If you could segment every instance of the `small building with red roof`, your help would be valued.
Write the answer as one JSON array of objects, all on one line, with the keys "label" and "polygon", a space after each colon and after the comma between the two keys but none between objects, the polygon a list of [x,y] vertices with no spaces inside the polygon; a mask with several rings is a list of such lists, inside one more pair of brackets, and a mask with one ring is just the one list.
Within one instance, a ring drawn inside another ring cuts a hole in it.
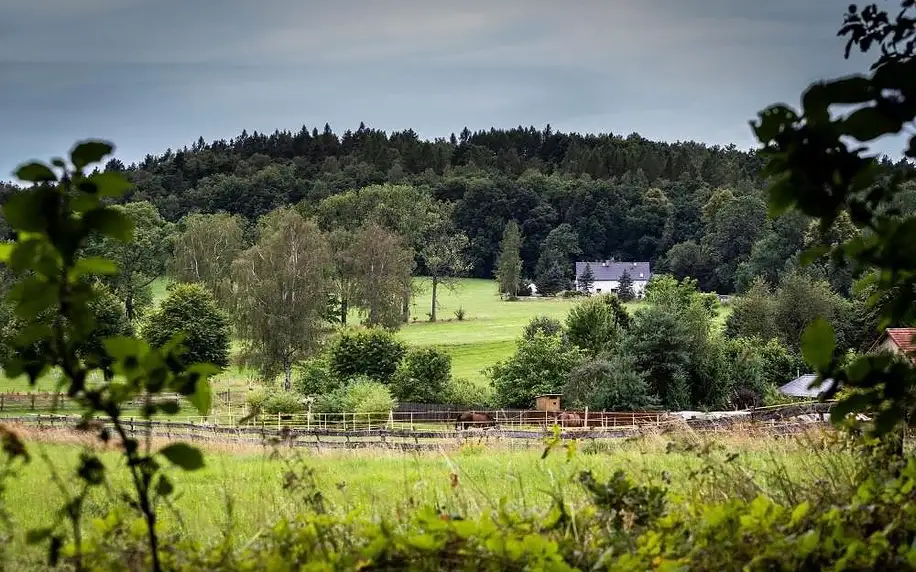
[{"label": "small building with red roof", "polygon": [[916,358],[916,328],[888,328],[872,348],[872,351],[887,351],[907,355],[912,359]]}]

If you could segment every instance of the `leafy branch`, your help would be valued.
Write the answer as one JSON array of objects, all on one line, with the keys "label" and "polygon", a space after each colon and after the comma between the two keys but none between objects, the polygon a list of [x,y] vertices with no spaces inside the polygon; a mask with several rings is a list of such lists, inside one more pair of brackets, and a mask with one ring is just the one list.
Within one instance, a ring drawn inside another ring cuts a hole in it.
[{"label": "leafy branch", "polygon": [[[160,458],[189,471],[203,467],[201,451],[178,442],[154,452],[148,439],[143,447],[122,420],[122,410],[127,402],[141,395],[147,399],[142,414],[147,419],[158,413],[175,414],[180,406],[171,400],[156,401],[153,396],[166,391],[187,396],[203,415],[209,411],[211,399],[208,378],[219,370],[209,364],[185,364],[180,335],[158,349],[137,338],[122,336],[104,338],[101,344],[88,344],[98,325],[90,303],[98,297],[98,277],[117,274],[118,267],[108,259],[82,256],[86,241],[95,234],[125,243],[131,240],[133,224],[121,210],[105,205],[104,200],[122,195],[131,186],[118,172],[95,172],[86,176],[85,169],[113,152],[112,145],[101,141],[85,141],[73,147],[69,164],[57,157],[48,164],[33,162],[18,168],[16,176],[32,186],[11,196],[2,211],[16,234],[17,241],[0,245],[0,260],[18,279],[8,295],[17,315],[25,324],[12,343],[16,351],[3,365],[8,377],[28,376],[31,385],[54,367],[62,370],[67,396],[83,409],[83,428],[92,428],[103,443],[115,436],[120,443],[134,490],[124,500],[145,519],[152,570],[161,570],[157,532],[157,504],[171,495],[175,488],[161,471]],[[100,458],[90,453],[83,454],[76,475],[83,484],[80,494],[70,499],[63,511],[74,527],[72,552],[77,570],[83,568],[79,522],[83,499],[91,488],[103,484],[106,469]],[[30,532],[29,539],[34,542],[51,539],[50,559],[55,561],[63,539],[49,528]],[[91,383],[93,371],[101,371],[104,382]],[[106,423],[89,423],[99,413]]]}]

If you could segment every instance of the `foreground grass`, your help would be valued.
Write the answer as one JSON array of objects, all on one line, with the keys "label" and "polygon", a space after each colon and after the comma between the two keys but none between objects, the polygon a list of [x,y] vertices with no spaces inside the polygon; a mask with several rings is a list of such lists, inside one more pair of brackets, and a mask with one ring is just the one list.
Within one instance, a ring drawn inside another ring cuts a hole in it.
[{"label": "foreground grass", "polygon": [[[350,451],[322,452],[282,450],[280,459],[269,449],[224,447],[208,451],[206,468],[190,473],[167,469],[179,492],[173,510],[163,509],[163,521],[167,529],[194,536],[206,543],[215,543],[229,533],[235,540],[246,541],[281,518],[293,516],[306,508],[305,492],[284,489],[284,474],[291,470],[302,477],[311,469],[317,486],[333,512],[402,523],[421,506],[432,506],[454,514],[475,515],[486,509],[502,508],[523,513],[547,511],[553,497],[562,496],[573,508],[585,498],[574,479],[582,471],[593,471],[597,479],[604,479],[620,468],[644,483],[668,481],[675,497],[694,499],[703,494],[689,474],[703,464],[693,452],[666,453],[669,444],[704,443],[695,436],[675,437],[654,436],[632,441],[610,441],[599,446],[584,444],[579,452],[568,458],[562,450],[542,460],[540,447],[524,450],[493,449],[473,443],[456,450],[412,454],[383,451]],[[27,433],[33,461],[23,467],[9,484],[2,500],[11,516],[14,530],[12,549],[22,563],[42,558],[42,549],[25,545],[25,531],[57,522],[57,510],[64,498],[52,475],[58,474],[67,487],[76,486],[72,477],[82,446],[57,442],[47,434]],[[762,486],[779,486],[780,480],[802,481],[823,478],[823,471],[814,466],[825,460],[810,451],[810,441],[760,439],[737,436],[717,440],[728,452],[739,453],[740,472],[759,480]],[[128,485],[126,472],[116,452],[101,453],[110,468],[105,487],[95,490],[85,507],[86,521],[102,516],[117,504],[118,494]],[[729,488],[718,487],[727,497]]]}]

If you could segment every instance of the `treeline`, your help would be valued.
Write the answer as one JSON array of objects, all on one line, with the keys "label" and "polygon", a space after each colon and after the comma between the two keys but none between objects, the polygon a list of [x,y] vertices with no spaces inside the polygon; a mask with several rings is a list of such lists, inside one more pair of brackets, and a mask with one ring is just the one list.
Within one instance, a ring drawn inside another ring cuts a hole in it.
[{"label": "treeline", "polygon": [[[578,259],[648,260],[659,270],[698,278],[702,290],[726,293],[745,289],[757,275],[775,280],[802,249],[826,238],[813,231],[809,220],[800,214],[768,220],[759,172],[763,164],[756,153],[692,143],[657,143],[638,136],[586,135],[522,128],[469,132],[424,142],[411,130],[389,134],[363,126],[338,136],[326,125],[324,130],[278,131],[271,135],[244,133],[230,141],[196,142],[193,146],[147,158],[129,167],[117,160],[108,161],[104,170],[122,171],[136,186],[122,198],[126,202],[146,201],[154,205],[164,220],[177,223],[191,213],[226,213],[243,217],[250,242],[258,219],[278,208],[293,205],[302,213],[314,213],[336,196],[378,186],[409,187],[442,210],[456,230],[467,237],[468,275],[493,278],[500,240],[509,220],[519,223],[523,278],[556,282],[555,266],[562,269],[566,280],[573,279],[572,263]],[[826,239],[841,240],[856,230],[850,224]],[[884,160],[883,167],[889,174],[909,167]],[[831,283],[843,292],[849,285],[841,276],[830,276]],[[424,261],[416,258],[416,272],[426,272]]]}]

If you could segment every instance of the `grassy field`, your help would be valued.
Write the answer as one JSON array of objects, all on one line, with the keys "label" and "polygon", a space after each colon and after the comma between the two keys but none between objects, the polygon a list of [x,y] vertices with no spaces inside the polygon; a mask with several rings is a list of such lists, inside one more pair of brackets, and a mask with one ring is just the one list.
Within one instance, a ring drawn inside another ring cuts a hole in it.
[{"label": "grassy field", "polygon": [[[667,453],[668,443],[698,442],[696,436],[667,437],[649,436],[637,441],[616,441],[596,452],[585,445],[569,460],[562,450],[541,460],[541,450],[495,450],[469,444],[455,452],[407,454],[383,451],[321,452],[282,453],[284,459],[271,458],[267,449],[210,450],[205,469],[190,473],[168,470],[180,493],[175,502],[176,512],[162,511],[167,528],[189,532],[206,541],[216,542],[227,528],[229,503],[233,513],[232,534],[238,539],[249,539],[263,527],[303,510],[303,493],[283,489],[284,473],[292,468],[301,476],[305,468],[313,469],[315,481],[333,511],[343,513],[358,511],[361,516],[400,521],[419,506],[437,506],[452,513],[475,514],[486,508],[504,507],[516,511],[547,510],[552,494],[560,494],[574,506],[585,497],[573,478],[581,471],[590,470],[601,480],[620,468],[641,481],[660,482],[665,472],[675,495],[703,495],[704,491],[688,483],[688,473],[700,466],[700,459],[691,453]],[[70,479],[81,449],[78,445],[47,442],[48,434],[32,434],[29,449],[35,458],[9,483],[3,499],[15,525],[14,552],[30,559],[41,558],[41,551],[24,543],[24,529],[47,526],[55,520],[62,494],[53,481],[50,467],[41,455],[51,459],[55,470],[69,486],[76,486]],[[740,434],[717,438],[724,452],[740,452],[738,475],[752,475],[764,492],[783,481],[769,481],[768,475],[784,476],[799,482],[823,477],[822,457],[812,453],[804,441],[755,439]],[[103,516],[115,503],[118,494],[127,484],[127,476],[116,453],[105,453],[102,458],[113,467],[105,487],[97,489],[86,505],[86,519]],[[728,491],[718,482],[715,490]]]},{"label": "grassy field", "polygon": [[[446,349],[451,354],[454,377],[478,384],[488,384],[484,369],[513,354],[516,341],[529,321],[536,316],[543,315],[564,320],[570,309],[582,300],[576,299],[548,298],[521,299],[511,302],[501,300],[493,280],[461,279],[453,289],[439,287],[438,321],[434,323],[427,321],[431,303],[431,288],[428,278],[417,278],[417,291],[411,311],[411,322],[398,332],[398,336],[410,345],[435,345]],[[214,389],[221,390],[230,389],[242,396],[247,389],[262,382],[255,371],[234,365],[215,380]],[[0,391],[29,391],[25,379],[7,379],[0,376]],[[167,294],[168,280],[160,279],[153,283],[154,304],[159,304]],[[45,376],[34,389],[41,391],[54,391],[56,376]],[[727,308],[723,308],[716,322],[720,328],[727,315]],[[630,312],[636,311],[641,303],[635,302],[626,305]],[[460,308],[466,313],[462,321],[457,320],[455,313]],[[233,353],[238,353],[240,345],[236,340],[233,344]],[[356,324],[359,318],[355,313],[350,318]]]}]

